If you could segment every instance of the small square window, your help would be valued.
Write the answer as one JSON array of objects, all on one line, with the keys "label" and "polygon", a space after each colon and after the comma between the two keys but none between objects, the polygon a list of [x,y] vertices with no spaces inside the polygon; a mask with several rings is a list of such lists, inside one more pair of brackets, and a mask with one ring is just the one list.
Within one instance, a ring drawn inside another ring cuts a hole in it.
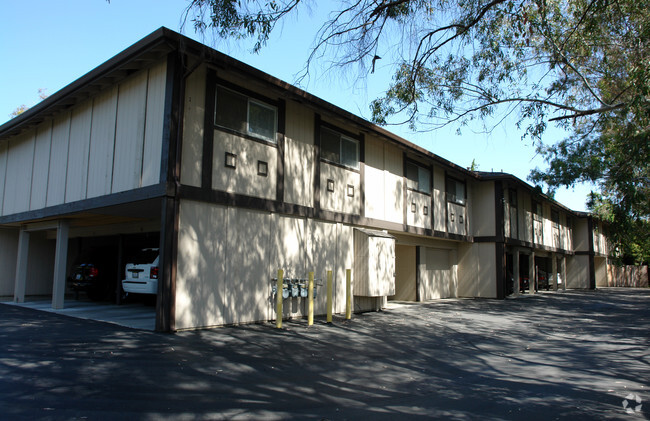
[{"label": "small square window", "polygon": [[327,182],[327,191],[330,192],[334,192],[334,180],[330,179],[328,179]]},{"label": "small square window", "polygon": [[236,160],[237,156],[234,154],[227,152],[225,154],[225,166],[229,168],[236,168]]},{"label": "small square window", "polygon": [[424,215],[428,215],[428,206],[425,206],[424,205],[423,210]]},{"label": "small square window", "polygon": [[411,205],[411,212],[414,213],[416,212],[416,206],[415,202],[412,202]]},{"label": "small square window", "polygon": [[459,215],[459,223],[463,224],[464,223],[464,219],[463,215]]},{"label": "small square window", "polygon": [[264,161],[258,161],[257,168],[257,173],[258,175],[266,177],[268,174],[268,163]]},{"label": "small square window", "polygon": [[354,186],[348,184],[347,187],[347,196],[350,197],[354,197]]}]

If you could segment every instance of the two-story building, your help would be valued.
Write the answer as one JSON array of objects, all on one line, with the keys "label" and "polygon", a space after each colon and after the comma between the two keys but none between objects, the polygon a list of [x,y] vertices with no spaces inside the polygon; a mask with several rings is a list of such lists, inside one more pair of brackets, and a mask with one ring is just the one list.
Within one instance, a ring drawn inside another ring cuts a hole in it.
[{"label": "two-story building", "polygon": [[[0,296],[20,303],[34,296],[51,296],[53,308],[63,308],[71,298],[65,281],[73,261],[88,247],[111,245],[116,250],[117,286],[132,247],[156,245],[160,250],[156,329],[162,331],[269,320],[275,318],[271,279],[280,267],[291,278],[304,278],[310,270],[323,279],[327,270],[334,271],[334,312],[345,310],[345,269],[352,269],[355,311],[381,309],[389,299],[419,301],[450,297],[502,298],[509,294],[531,293],[540,288],[594,288],[596,276],[604,276],[605,244],[590,215],[575,212],[536,192],[531,186],[509,174],[472,172],[306,92],[163,27],[0,128]],[[306,311],[303,297],[285,299],[285,317],[301,317]],[[325,294],[320,291],[316,299],[316,314],[325,314]]]}]

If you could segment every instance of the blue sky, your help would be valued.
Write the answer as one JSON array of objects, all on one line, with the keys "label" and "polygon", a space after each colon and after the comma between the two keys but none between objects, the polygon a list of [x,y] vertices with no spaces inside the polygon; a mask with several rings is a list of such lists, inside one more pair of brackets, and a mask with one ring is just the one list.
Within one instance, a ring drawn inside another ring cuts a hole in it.
[{"label": "blue sky", "polygon": [[[4,1],[0,6],[3,23],[0,27],[0,55],[4,64],[0,67],[0,124],[9,119],[9,114],[22,104],[33,106],[39,101],[38,90],[43,89],[51,95],[163,25],[181,33],[181,19],[187,4],[186,0],[113,0],[109,3],[104,0],[31,0],[27,1]],[[504,171],[515,175],[525,181],[530,169],[545,165],[529,143],[521,140],[521,134],[513,124],[502,124],[489,134],[477,133],[466,127],[460,137],[452,127],[431,132],[411,133],[406,126],[391,126],[389,130],[463,167],[469,167],[474,159],[482,171]],[[314,5],[312,10],[305,10],[287,20],[260,54],[255,55],[250,52],[250,45],[220,40],[195,34],[190,22],[183,30],[183,34],[215,47],[221,51],[287,82],[295,84],[296,76],[304,66],[318,23],[319,12]],[[369,102],[381,94],[390,80],[390,67],[380,61],[376,72],[359,81],[352,72],[348,74],[319,71],[327,68],[327,63],[321,63],[300,87],[314,95],[367,119],[370,115]],[[558,191],[555,199],[575,210],[585,210],[585,199],[590,186],[579,186],[574,189]],[[552,143],[561,139],[565,133],[552,129],[545,134],[545,142]]]}]

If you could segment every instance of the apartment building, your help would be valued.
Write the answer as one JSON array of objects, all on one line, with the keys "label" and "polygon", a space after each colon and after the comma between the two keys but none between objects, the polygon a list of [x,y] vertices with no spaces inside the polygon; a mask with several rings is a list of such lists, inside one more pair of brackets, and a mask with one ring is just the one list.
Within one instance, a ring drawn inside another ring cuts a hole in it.
[{"label": "apartment building", "polygon": [[[389,300],[421,301],[451,297],[503,298],[508,295],[535,293],[538,289],[595,288],[597,278],[605,276],[606,242],[597,222],[588,214],[573,211],[543,195],[511,174],[472,172],[310,94],[163,27],[0,128],[0,296],[20,303],[34,296],[51,296],[53,308],[63,308],[71,297],[65,281],[75,260],[87,247],[114,245],[117,287],[132,246],[158,247],[160,251],[155,329],[165,331],[275,319],[272,279],[280,268],[291,278],[305,278],[310,271],[323,280],[328,270],[334,271],[334,312],[345,311],[345,269],[352,269],[355,312],[382,309]],[[284,317],[302,317],[305,313],[304,297],[285,298]],[[314,312],[325,314],[325,293],[318,291]]]}]

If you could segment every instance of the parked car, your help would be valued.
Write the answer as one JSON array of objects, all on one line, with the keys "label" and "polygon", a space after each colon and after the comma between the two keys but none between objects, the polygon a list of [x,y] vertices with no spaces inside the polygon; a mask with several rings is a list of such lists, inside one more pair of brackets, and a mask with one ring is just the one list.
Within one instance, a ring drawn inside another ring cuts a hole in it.
[{"label": "parked car", "polygon": [[105,247],[98,247],[84,250],[75,261],[75,263],[67,279],[68,286],[75,292],[75,298],[78,299],[80,292],[85,292],[89,298],[96,301],[103,300],[111,300],[114,296],[117,277],[117,257],[115,248]]},{"label": "parked car", "polygon": [[537,281],[538,289],[544,289],[548,291],[550,289],[550,285],[548,276],[547,272],[540,270],[538,272],[538,279]]},{"label": "parked car", "polygon": [[141,250],[131,259],[131,263],[127,263],[125,269],[125,277],[122,281],[122,287],[125,293],[150,294],[157,294],[158,289],[159,259],[159,248],[146,248]]}]

